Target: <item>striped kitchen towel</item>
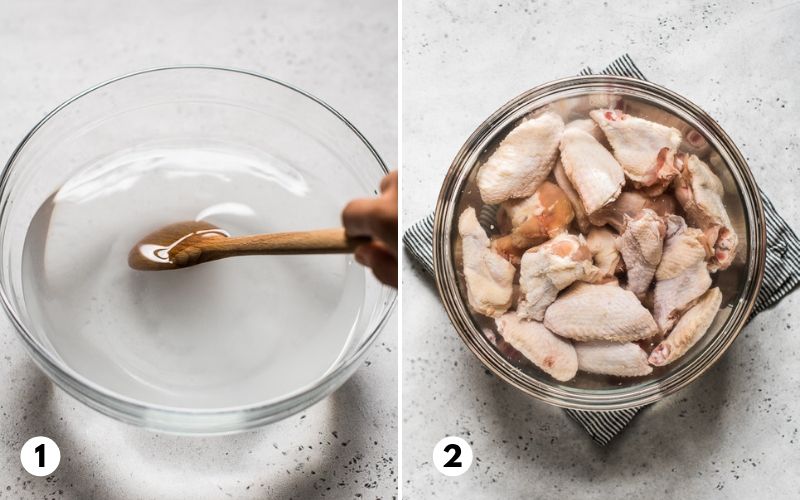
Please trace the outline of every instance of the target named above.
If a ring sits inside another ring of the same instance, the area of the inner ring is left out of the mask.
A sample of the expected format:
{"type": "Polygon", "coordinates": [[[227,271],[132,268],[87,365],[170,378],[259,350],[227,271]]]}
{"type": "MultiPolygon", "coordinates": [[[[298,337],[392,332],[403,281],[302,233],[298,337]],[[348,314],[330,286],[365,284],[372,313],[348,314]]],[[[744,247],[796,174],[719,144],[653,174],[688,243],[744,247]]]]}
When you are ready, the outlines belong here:
{"type": "MultiPolygon", "coordinates": [[[[778,303],[782,298],[800,285],[800,240],[778,213],[762,191],[761,195],[765,213],[767,240],[766,268],[761,288],[753,310],[754,315],[778,303]]],[[[566,414],[583,427],[597,444],[603,446],[624,429],[642,407],[613,411],[597,411],[565,410],[566,414]]],[[[418,262],[429,275],[433,277],[433,249],[432,245],[434,214],[432,213],[405,231],[403,238],[404,245],[409,254],[418,262]]],[[[613,62],[600,73],[646,79],[627,54],[613,62]]],[[[488,227],[491,223],[484,220],[492,214],[482,213],[480,219],[483,226],[488,227]]],[[[592,74],[591,69],[587,68],[579,73],[583,75],[592,74]]]]}

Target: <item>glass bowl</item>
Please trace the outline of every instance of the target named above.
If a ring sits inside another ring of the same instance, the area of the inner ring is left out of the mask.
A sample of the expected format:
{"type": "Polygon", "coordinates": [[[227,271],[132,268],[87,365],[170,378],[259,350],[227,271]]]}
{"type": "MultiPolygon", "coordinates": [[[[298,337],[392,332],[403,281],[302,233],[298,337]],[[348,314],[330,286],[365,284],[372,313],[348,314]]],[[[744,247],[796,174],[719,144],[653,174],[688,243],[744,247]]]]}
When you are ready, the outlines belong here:
{"type": "Polygon", "coordinates": [[[435,273],[438,291],[451,320],[462,339],[485,366],[504,381],[532,396],[555,406],[584,410],[612,410],[632,408],[654,402],[684,387],[710,368],[730,346],[748,319],[760,287],[765,265],[765,224],[758,188],[743,157],[726,133],[701,109],[676,93],[649,82],[624,77],[593,75],[557,80],[530,90],[508,102],[481,124],[458,152],[447,174],[440,192],[436,210],[433,241],[435,273]],[[508,359],[491,339],[495,334],[493,323],[471,311],[468,305],[457,244],[458,240],[457,217],[466,207],[473,206],[479,214],[483,206],[474,180],[478,167],[499,141],[523,117],[548,110],[557,112],[565,119],[584,118],[590,109],[624,105],[627,112],[679,128],[685,137],[681,148],[709,157],[708,163],[721,179],[725,189],[724,202],[740,240],[737,255],[731,267],[712,276],[723,295],[722,306],[707,334],[681,358],[665,367],[657,368],[647,377],[621,379],[579,373],[573,381],[562,383],[553,379],[525,360],[508,359]]]}
{"type": "MultiPolygon", "coordinates": [[[[12,154],[0,178],[0,289],[3,305],[34,361],[59,386],[85,404],[117,419],[156,430],[179,433],[221,433],[239,431],[273,422],[304,409],[331,393],[350,377],[385,324],[395,304],[396,291],[379,283],[366,271],[363,298],[346,345],[335,363],[318,380],[282,397],[234,407],[184,408],[145,403],[109,389],[102,380],[91,380],[63,360],[32,316],[31,305],[23,291],[23,246],[28,228],[38,208],[79,169],[120,153],[137,152],[150,147],[196,147],[224,144],[227,151],[258,152],[289,162],[302,162],[304,174],[325,185],[332,200],[342,207],[352,198],[373,196],[387,168],[372,146],[351,123],[324,102],[287,84],[246,71],[208,67],[169,67],[143,71],[116,78],[83,92],[52,111],[31,130],[12,154]]],[[[331,213],[331,226],[339,223],[338,213],[331,213]]]]}

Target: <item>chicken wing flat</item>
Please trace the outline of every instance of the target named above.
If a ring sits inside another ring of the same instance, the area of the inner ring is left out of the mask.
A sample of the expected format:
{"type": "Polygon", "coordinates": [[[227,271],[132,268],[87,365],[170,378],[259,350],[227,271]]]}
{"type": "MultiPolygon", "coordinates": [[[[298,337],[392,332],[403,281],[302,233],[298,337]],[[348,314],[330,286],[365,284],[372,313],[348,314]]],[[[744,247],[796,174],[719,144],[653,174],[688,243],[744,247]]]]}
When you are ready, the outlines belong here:
{"type": "Polygon", "coordinates": [[[644,308],[634,294],[613,284],[604,285],[583,283],[576,283],[547,308],[544,320],[545,326],[558,335],[578,341],[587,341],[602,340],[620,342],[636,341],[654,336],[660,332],[650,312],[644,308]]]}
{"type": "Polygon", "coordinates": [[[548,112],[536,118],[528,118],[508,133],[497,148],[480,168],[477,174],[477,183],[483,202],[489,204],[497,204],[512,198],[524,198],[532,195],[550,173],[555,161],[564,127],[563,121],[558,115],[548,112]]]}
{"type": "Polygon", "coordinates": [[[652,368],[648,363],[648,355],[637,343],[631,342],[625,343],[602,341],[579,342],[574,345],[578,361],[578,370],[585,372],[622,377],[643,376],[652,373],[652,368]]]}
{"type": "Polygon", "coordinates": [[[626,175],[636,186],[647,188],[650,195],[660,194],[667,188],[672,180],[679,173],[674,163],[674,156],[682,140],[681,134],[677,129],[627,114],[619,110],[604,109],[590,111],[591,118],[598,124],[605,134],[616,158],[624,170],[626,175]]]}
{"type": "Polygon", "coordinates": [[[572,206],[575,220],[581,233],[587,234],[591,228],[591,224],[585,210],[579,195],[572,185],[564,170],[563,165],[559,159],[553,169],[553,174],[557,184],[566,195],[572,206]]]}
{"type": "Polygon", "coordinates": [[[569,341],[559,337],[551,332],[540,322],[524,320],[513,313],[507,313],[495,320],[498,331],[504,340],[538,367],[559,381],[569,381],[576,375],[578,365],[577,357],[574,346],[569,341]]]}
{"type": "Polygon", "coordinates": [[[581,129],[573,126],[565,129],[560,146],[562,163],[567,177],[580,198],[586,213],[590,215],[604,206],[612,202],[618,197],[625,182],[623,169],[611,153],[596,140],[593,136],[581,129]]]}

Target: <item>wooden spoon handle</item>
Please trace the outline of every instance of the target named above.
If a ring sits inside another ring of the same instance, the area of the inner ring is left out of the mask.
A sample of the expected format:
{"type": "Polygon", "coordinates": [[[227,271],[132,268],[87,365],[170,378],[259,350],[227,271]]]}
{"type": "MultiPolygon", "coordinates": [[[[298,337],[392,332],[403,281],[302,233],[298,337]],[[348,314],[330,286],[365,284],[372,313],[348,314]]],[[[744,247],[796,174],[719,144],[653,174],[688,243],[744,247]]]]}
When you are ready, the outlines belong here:
{"type": "Polygon", "coordinates": [[[241,237],[221,238],[211,238],[199,244],[193,246],[193,257],[189,259],[196,263],[205,262],[233,256],[252,255],[328,254],[352,253],[357,246],[371,241],[370,238],[348,237],[343,228],[321,230],[254,235],[241,237]]]}

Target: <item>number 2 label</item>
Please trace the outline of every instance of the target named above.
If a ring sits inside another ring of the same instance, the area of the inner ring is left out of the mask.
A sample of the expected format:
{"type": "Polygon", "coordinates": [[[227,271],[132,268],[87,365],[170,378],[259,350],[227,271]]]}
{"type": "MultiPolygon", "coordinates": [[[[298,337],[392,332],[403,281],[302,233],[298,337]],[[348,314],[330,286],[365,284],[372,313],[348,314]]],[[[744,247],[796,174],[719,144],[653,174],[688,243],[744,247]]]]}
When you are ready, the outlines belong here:
{"type": "Polygon", "coordinates": [[[444,447],[445,454],[451,451],[454,452],[451,457],[442,467],[461,467],[462,463],[456,460],[461,456],[461,448],[456,444],[451,443],[444,447]]]}
{"type": "Polygon", "coordinates": [[[471,447],[464,439],[454,436],[449,436],[439,441],[433,449],[433,462],[438,471],[444,475],[453,477],[462,475],[468,470],[471,465],[473,458],[473,452],[471,447]]]}

